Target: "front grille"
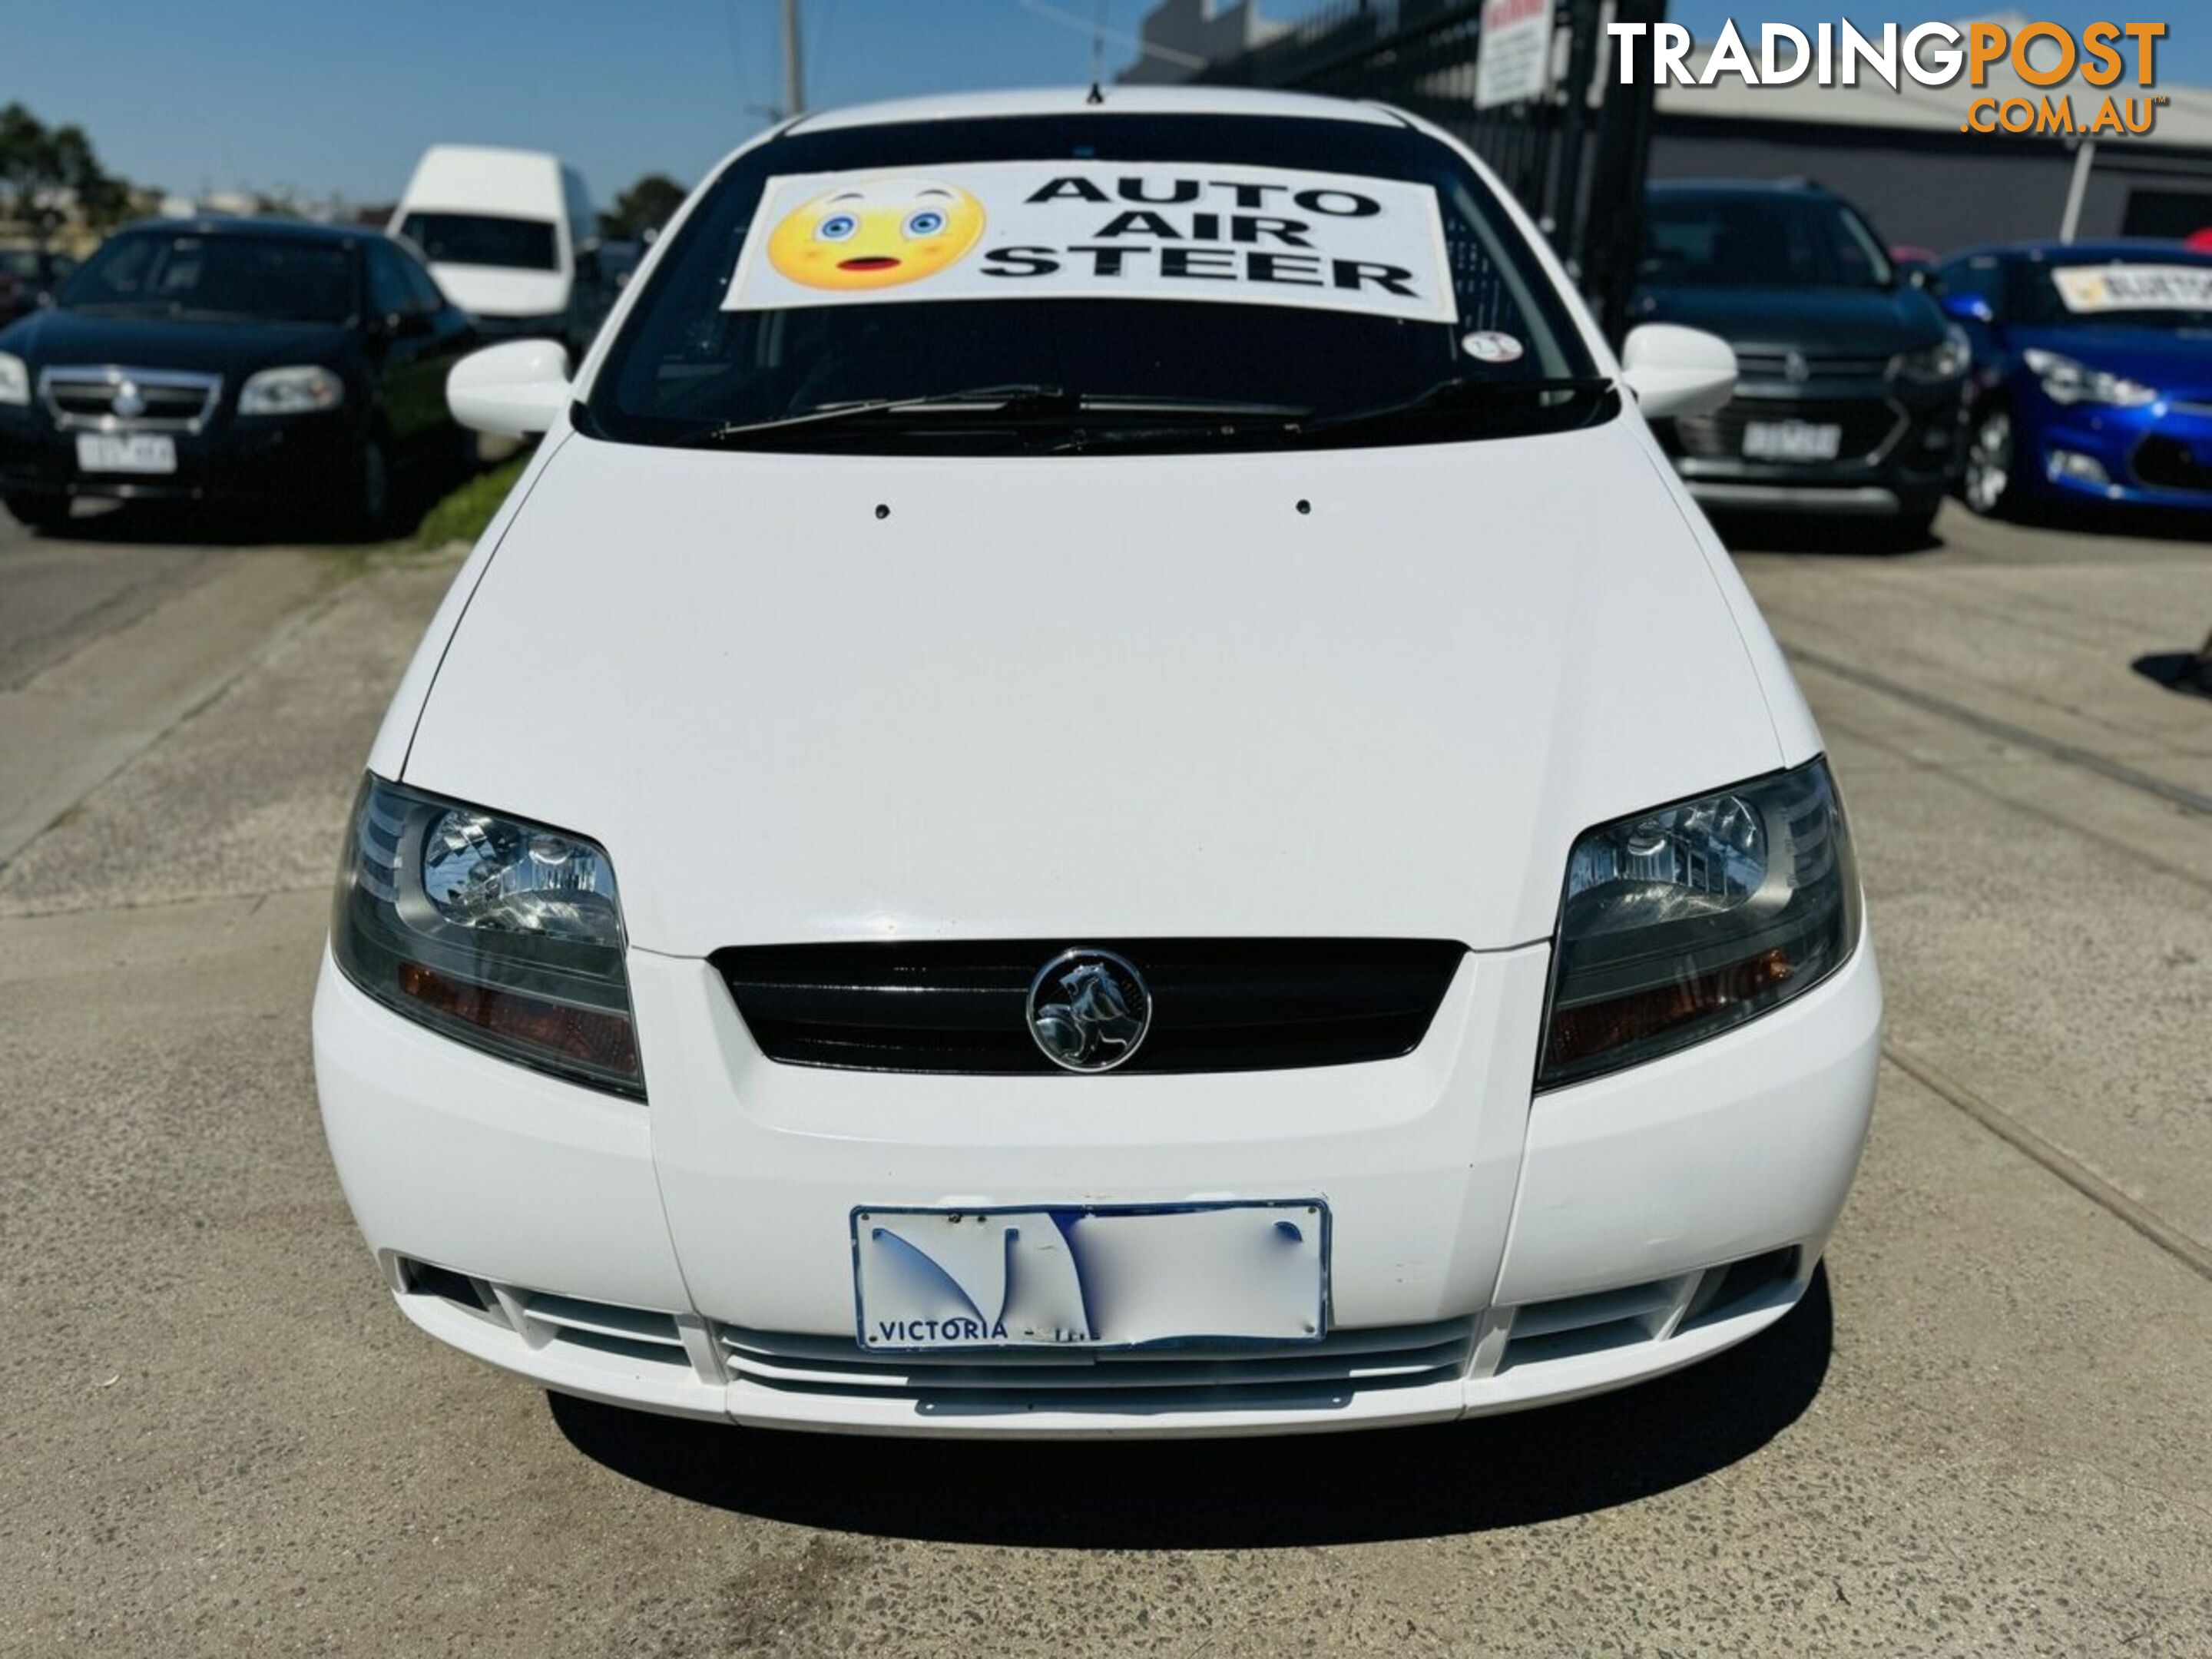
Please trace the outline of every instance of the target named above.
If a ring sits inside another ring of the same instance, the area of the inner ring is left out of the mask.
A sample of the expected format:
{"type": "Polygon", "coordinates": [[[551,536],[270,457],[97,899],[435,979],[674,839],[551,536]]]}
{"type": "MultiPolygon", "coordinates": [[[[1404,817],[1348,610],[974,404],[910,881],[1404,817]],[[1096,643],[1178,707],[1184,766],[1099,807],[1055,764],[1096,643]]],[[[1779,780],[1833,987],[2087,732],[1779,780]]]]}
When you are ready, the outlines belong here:
{"type": "Polygon", "coordinates": [[[1891,359],[1886,356],[1869,356],[1796,353],[1800,373],[1791,374],[1791,352],[1783,348],[1738,347],[1735,351],[1740,378],[1780,380],[1847,379],[1879,379],[1886,374],[1891,359]]]}
{"type": "Polygon", "coordinates": [[[732,1381],[786,1392],[905,1400],[923,1412],[1132,1407],[1132,1395],[1160,1409],[1341,1406],[1356,1392],[1448,1382],[1466,1374],[1473,1351],[1474,1321],[1457,1318],[1421,1325],[1340,1330],[1315,1343],[1285,1345],[1204,1345],[1094,1352],[1003,1350],[993,1352],[876,1355],[860,1352],[851,1338],[758,1332],[725,1325],[720,1340],[732,1381]]]}
{"type": "Polygon", "coordinates": [[[2180,441],[2163,434],[2147,437],[2136,450],[2131,466],[2141,483],[2152,488],[2192,491],[2212,491],[2212,462],[2180,441]]]}
{"type": "Polygon", "coordinates": [[[1889,403],[1870,399],[1767,399],[1738,397],[1713,414],[1682,418],[1674,422],[1671,447],[1678,453],[1698,459],[1742,460],[1746,430],[1751,422],[1796,422],[1815,425],[1835,424],[1841,428],[1836,465],[1852,464],[1881,459],[1907,424],[1905,417],[1889,403]]]}
{"type": "Polygon", "coordinates": [[[163,431],[198,432],[216,407],[222,386],[220,375],[112,365],[52,367],[41,372],[41,398],[60,428],[112,432],[163,431]]]}
{"type": "MultiPolygon", "coordinates": [[[[1419,1044],[1466,949],[1458,943],[1423,940],[1296,939],[1154,939],[1094,942],[1128,960],[1144,977],[1152,995],[1152,1023],[1141,1047],[1117,1074],[1267,1070],[1371,1061],[1403,1056],[1419,1044]]],[[[1027,1028],[1027,996],[1037,973],[1070,942],[1055,941],[818,944],[725,949],[713,957],[762,1052],[781,1063],[893,1072],[1066,1075],[1042,1051],[1027,1028]]]]}

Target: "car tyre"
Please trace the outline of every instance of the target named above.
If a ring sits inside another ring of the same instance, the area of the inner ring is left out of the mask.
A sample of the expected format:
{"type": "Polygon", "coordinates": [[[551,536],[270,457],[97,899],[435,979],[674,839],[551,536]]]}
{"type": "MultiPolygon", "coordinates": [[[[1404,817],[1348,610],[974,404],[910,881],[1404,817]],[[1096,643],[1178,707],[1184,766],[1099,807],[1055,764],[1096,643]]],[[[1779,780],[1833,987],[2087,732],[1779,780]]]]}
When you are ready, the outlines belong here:
{"type": "Polygon", "coordinates": [[[1968,442],[1966,458],[1960,482],[1960,495],[1970,510],[1984,518],[2002,518],[2014,515],[2020,506],[2017,445],[2009,410],[2002,403],[1992,403],[1976,411],[1968,442]]]}
{"type": "Polygon", "coordinates": [[[373,433],[365,439],[356,459],[351,492],[343,507],[341,532],[364,539],[379,539],[390,532],[393,520],[393,476],[389,451],[380,434],[373,433]]]}
{"type": "Polygon", "coordinates": [[[41,495],[9,495],[0,497],[0,507],[27,528],[40,532],[52,531],[65,526],[70,518],[71,504],[67,497],[52,497],[41,495]]]}

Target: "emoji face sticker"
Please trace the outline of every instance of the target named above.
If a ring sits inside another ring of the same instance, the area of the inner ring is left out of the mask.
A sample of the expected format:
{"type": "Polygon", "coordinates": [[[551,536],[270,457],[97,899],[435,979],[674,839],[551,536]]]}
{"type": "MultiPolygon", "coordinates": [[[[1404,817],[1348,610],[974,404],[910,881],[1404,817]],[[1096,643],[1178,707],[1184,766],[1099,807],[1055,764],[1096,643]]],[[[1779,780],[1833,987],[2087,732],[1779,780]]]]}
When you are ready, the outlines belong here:
{"type": "Polygon", "coordinates": [[[787,215],[773,231],[766,247],[770,264],[783,276],[810,287],[847,291],[883,289],[908,283],[945,270],[969,252],[982,235],[985,212],[975,196],[957,186],[916,178],[895,178],[841,188],[813,198],[787,215]]]}

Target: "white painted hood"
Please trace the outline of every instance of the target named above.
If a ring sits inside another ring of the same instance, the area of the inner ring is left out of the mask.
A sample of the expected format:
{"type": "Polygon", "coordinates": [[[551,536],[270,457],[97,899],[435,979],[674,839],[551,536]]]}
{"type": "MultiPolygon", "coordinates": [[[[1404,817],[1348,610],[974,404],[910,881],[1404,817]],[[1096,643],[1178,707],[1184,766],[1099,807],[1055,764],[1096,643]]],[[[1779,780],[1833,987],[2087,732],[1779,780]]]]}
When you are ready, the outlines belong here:
{"type": "Polygon", "coordinates": [[[1550,932],[1570,842],[1589,824],[1775,769],[1786,758],[1730,604],[1629,416],[1580,434],[1457,446],[1224,456],[947,460],[675,451],[570,439],[550,460],[481,580],[437,672],[404,769],[412,784],[598,837],[611,853],[634,944],[684,956],[749,942],[941,935],[1069,940],[1186,934],[1428,936],[1504,947],[1550,932]]]}

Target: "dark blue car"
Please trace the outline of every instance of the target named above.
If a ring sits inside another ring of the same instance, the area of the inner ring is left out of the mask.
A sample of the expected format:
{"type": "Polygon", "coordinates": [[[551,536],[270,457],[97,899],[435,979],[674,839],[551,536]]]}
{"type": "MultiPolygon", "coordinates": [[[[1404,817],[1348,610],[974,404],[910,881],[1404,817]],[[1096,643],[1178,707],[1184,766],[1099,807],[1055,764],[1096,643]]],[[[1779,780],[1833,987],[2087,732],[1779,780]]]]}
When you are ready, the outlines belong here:
{"type": "Polygon", "coordinates": [[[1968,412],[1969,447],[1960,491],[1972,511],[1993,516],[2067,503],[2119,503],[2212,513],[2212,257],[2170,242],[2118,241],[2091,244],[2029,244],[1970,251],[1942,267],[1945,308],[1969,331],[1976,360],[1968,412]]]}

